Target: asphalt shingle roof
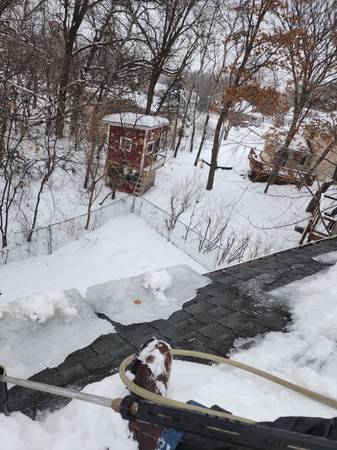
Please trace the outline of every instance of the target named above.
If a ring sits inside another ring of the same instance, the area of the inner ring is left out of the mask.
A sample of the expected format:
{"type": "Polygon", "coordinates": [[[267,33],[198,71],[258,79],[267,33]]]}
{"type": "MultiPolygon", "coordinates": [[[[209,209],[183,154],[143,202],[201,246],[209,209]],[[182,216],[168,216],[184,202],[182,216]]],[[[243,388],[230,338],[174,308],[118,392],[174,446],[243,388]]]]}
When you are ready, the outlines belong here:
{"type": "MultiPolygon", "coordinates": [[[[167,341],[175,348],[191,349],[226,356],[237,338],[253,337],[259,334],[282,330],[291,320],[290,313],[276,302],[271,302],[271,291],[276,288],[326,269],[330,264],[315,261],[313,257],[332,251],[337,251],[337,237],[292,249],[208,274],[212,281],[209,285],[199,289],[194,299],[185,303],[181,310],[176,311],[166,320],[162,319],[149,322],[132,324],[125,326],[99,314],[102,319],[109,320],[117,332],[101,336],[88,346],[71,354],[58,367],[45,369],[30,379],[65,387],[74,386],[82,388],[89,383],[98,381],[116,372],[121,361],[136,350],[140,345],[154,336],[167,341]]],[[[65,404],[67,400],[18,387],[9,390],[9,406],[11,411],[21,411],[31,417],[35,416],[38,410],[57,408],[65,404]]]]}

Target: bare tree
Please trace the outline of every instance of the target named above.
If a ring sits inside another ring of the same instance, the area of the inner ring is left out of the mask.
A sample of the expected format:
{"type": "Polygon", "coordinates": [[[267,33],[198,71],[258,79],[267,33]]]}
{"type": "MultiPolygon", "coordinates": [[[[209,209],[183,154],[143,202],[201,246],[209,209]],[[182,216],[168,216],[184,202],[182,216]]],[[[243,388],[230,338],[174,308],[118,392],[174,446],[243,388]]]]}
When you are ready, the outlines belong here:
{"type": "Polygon", "coordinates": [[[237,2],[231,3],[226,16],[223,20],[226,27],[224,33],[225,49],[228,56],[225,67],[227,83],[223,97],[221,101],[221,107],[214,135],[209,174],[206,189],[210,191],[213,187],[215,173],[218,167],[217,162],[219,152],[221,131],[225,121],[228,121],[229,114],[234,105],[244,99],[246,94],[245,89],[252,84],[257,84],[256,74],[267,65],[271,58],[272,54],[269,50],[267,44],[269,37],[265,31],[261,31],[263,23],[267,14],[274,9],[277,3],[273,0],[255,0],[251,1],[241,0],[237,2]]]}
{"type": "MultiPolygon", "coordinates": [[[[150,115],[156,87],[161,75],[165,75],[171,78],[171,85],[175,84],[176,80],[180,78],[183,70],[187,67],[190,60],[197,47],[198,35],[193,32],[203,19],[203,14],[207,5],[207,1],[193,0],[169,0],[164,2],[157,0],[150,2],[135,2],[128,0],[128,15],[130,22],[135,24],[133,37],[140,45],[144,53],[143,66],[149,75],[149,82],[147,92],[147,101],[145,113],[150,115]]],[[[166,91],[157,110],[158,113],[166,99],[171,86],[166,91]]]]}
{"type": "Polygon", "coordinates": [[[165,219],[166,226],[169,233],[174,229],[177,223],[183,214],[189,210],[193,205],[193,203],[200,201],[202,189],[200,183],[195,179],[187,179],[182,182],[177,184],[171,189],[170,200],[170,215],[168,219],[165,219]]]}
{"type": "Polygon", "coordinates": [[[287,69],[290,79],[290,94],[293,107],[290,124],[283,143],[275,155],[273,162],[274,166],[264,192],[268,192],[269,186],[275,181],[280,167],[285,166],[289,153],[289,147],[309,111],[320,96],[321,88],[336,81],[337,77],[336,30],[336,18],[334,13],[337,5],[335,1],[318,0],[311,2],[300,0],[293,0],[284,3],[277,13],[277,18],[275,38],[280,46],[283,55],[282,62],[283,69],[287,69]]]}
{"type": "Polygon", "coordinates": [[[55,128],[55,132],[58,137],[63,137],[64,129],[64,124],[66,113],[66,106],[67,96],[69,89],[69,84],[71,77],[71,71],[73,66],[74,52],[79,30],[87,13],[102,0],[74,0],[74,4],[71,4],[70,0],[58,0],[59,6],[59,12],[56,13],[57,20],[60,21],[60,42],[63,48],[60,64],[60,74],[57,106],[55,128]]]}

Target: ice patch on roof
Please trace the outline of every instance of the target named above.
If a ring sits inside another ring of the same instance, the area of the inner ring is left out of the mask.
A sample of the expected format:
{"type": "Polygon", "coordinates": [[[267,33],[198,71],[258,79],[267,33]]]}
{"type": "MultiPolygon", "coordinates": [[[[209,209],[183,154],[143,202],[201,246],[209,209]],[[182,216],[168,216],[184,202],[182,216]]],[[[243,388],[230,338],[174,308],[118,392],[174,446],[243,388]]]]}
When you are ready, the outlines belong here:
{"type": "Polygon", "coordinates": [[[315,261],[321,263],[332,264],[336,264],[337,262],[337,253],[336,251],[334,252],[330,252],[319,255],[316,256],[312,258],[315,261]]]}
{"type": "Polygon", "coordinates": [[[210,279],[197,273],[187,265],[179,265],[165,269],[166,274],[153,275],[155,272],[118,280],[114,280],[88,288],[86,296],[87,301],[91,304],[96,312],[103,313],[115,321],[124,324],[136,323],[160,319],[166,319],[175,311],[180,309],[184,303],[194,298],[196,294],[196,289],[205,286],[210,283],[210,279]],[[159,288],[159,290],[154,290],[144,287],[144,278],[147,280],[151,279],[152,286],[159,288]],[[160,289],[166,287],[165,291],[165,301],[158,301],[158,295],[163,294],[160,289]],[[169,286],[169,278],[171,278],[172,282],[169,286]]]}
{"type": "Polygon", "coordinates": [[[57,366],[72,352],[88,345],[99,336],[115,330],[107,321],[99,319],[92,308],[80,294],[77,290],[73,289],[62,292],[32,296],[7,303],[1,306],[0,323],[0,363],[6,367],[10,375],[21,377],[28,377],[47,367],[57,366]]]}

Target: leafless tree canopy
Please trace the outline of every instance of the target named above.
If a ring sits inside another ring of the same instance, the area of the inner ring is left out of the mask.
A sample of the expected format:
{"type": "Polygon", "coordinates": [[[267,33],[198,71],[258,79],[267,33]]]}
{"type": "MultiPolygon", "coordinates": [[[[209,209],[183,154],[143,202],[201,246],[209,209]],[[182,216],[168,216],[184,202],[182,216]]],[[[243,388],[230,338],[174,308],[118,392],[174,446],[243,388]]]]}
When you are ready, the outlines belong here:
{"type": "MultiPolygon", "coordinates": [[[[268,116],[290,110],[291,118],[283,144],[275,156],[274,169],[266,190],[287,158],[289,146],[311,108],[322,103],[328,108],[330,92],[336,92],[336,1],[278,0],[162,0],[144,1],[120,0],[1,0],[0,6],[0,227],[2,246],[6,246],[12,219],[24,223],[27,230],[34,230],[38,222],[41,199],[56,169],[70,172],[84,166],[82,185],[89,195],[88,218],[90,222],[90,209],[100,190],[103,176],[105,143],[100,121],[105,114],[121,111],[134,111],[168,116],[172,125],[169,141],[176,157],[182,149],[187,129],[190,134],[187,146],[190,153],[195,150],[197,120],[203,117],[204,124],[195,157],[195,165],[203,158],[209,171],[207,190],[213,189],[216,171],[224,167],[218,164],[219,147],[231,132],[233,114],[238,114],[246,101],[268,116]],[[201,157],[211,113],[217,116],[210,161],[201,157]],[[282,98],[274,81],[277,75],[286,81],[286,99],[282,98]],[[33,204],[30,211],[25,211],[28,197],[33,204]],[[32,194],[30,190],[33,181],[37,187],[32,194]]],[[[171,218],[166,225],[170,231],[196,195],[191,186],[178,193],[184,197],[178,202],[176,192],[171,195],[171,218]]],[[[328,158],[330,146],[323,155],[328,158]]]]}

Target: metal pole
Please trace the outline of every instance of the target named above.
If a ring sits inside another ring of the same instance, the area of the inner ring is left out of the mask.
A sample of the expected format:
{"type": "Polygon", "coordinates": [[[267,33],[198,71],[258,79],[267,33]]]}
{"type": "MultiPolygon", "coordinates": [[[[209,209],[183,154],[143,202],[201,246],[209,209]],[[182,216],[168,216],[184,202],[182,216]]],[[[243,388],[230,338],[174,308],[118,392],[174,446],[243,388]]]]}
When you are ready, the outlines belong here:
{"type": "Polygon", "coordinates": [[[79,400],[91,403],[110,408],[119,413],[120,402],[121,404],[122,399],[118,398],[116,399],[112,399],[95,395],[79,392],[72,391],[68,389],[50,385],[43,383],[26,380],[21,379],[9,376],[0,375],[0,382],[7,383],[38,391],[71,399],[79,400]]]}
{"type": "Polygon", "coordinates": [[[49,225],[47,229],[47,234],[48,250],[48,255],[52,254],[53,251],[52,246],[52,235],[51,226],[49,225]]]}
{"type": "MultiPolygon", "coordinates": [[[[0,383],[0,413],[4,413],[7,416],[9,416],[8,403],[8,395],[7,384],[5,383],[0,383]]],[[[0,376],[6,374],[5,368],[0,365],[0,376]]]]}

